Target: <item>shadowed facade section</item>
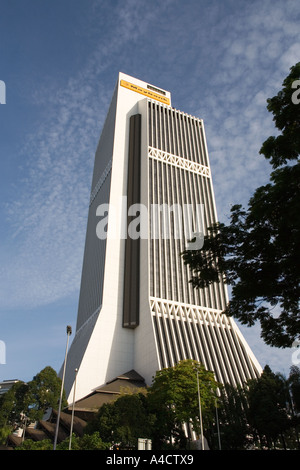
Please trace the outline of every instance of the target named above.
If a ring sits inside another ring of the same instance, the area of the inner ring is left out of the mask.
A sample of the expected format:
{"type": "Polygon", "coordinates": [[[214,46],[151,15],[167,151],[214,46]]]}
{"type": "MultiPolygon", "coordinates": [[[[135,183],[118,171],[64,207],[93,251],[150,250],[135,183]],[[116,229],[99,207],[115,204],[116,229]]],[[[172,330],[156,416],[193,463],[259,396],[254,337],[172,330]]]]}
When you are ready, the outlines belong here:
{"type": "Polygon", "coordinates": [[[129,138],[128,169],[127,211],[127,236],[125,244],[125,263],[124,286],[123,317],[123,326],[127,328],[136,328],[139,324],[139,288],[140,266],[140,238],[133,239],[128,232],[130,225],[134,218],[134,215],[130,213],[130,208],[136,204],[140,204],[140,197],[141,145],[141,115],[137,114],[130,117],[129,138]]]}

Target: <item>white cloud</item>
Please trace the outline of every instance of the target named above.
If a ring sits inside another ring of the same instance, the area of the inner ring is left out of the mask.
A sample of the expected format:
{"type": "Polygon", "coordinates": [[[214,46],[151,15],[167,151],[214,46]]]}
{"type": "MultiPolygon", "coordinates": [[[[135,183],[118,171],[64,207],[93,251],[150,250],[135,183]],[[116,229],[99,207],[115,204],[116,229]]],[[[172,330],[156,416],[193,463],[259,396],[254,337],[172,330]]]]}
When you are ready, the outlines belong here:
{"type": "Polygon", "coordinates": [[[259,153],[260,148],[264,140],[278,131],[274,128],[273,117],[266,110],[266,99],[273,96],[279,91],[283,80],[288,73],[290,66],[299,61],[299,50],[297,14],[299,15],[300,7],[290,3],[290,8],[284,8],[280,2],[245,2],[242,9],[234,9],[233,15],[229,10],[227,15],[219,16],[214,29],[215,49],[207,47],[213,58],[205,57],[205,63],[201,62],[202,69],[208,68],[210,74],[202,100],[198,108],[192,113],[204,118],[206,130],[219,216],[223,218],[228,211],[229,204],[236,202],[247,203],[255,188],[267,182],[271,168],[259,153]]]}
{"type": "MultiPolygon", "coordinates": [[[[113,27],[106,39],[106,46],[102,41],[98,43],[86,58],[86,62],[76,76],[69,77],[66,86],[58,88],[55,80],[50,84],[48,80],[33,92],[32,98],[37,106],[47,106],[48,114],[44,113],[44,119],[28,138],[23,150],[24,165],[22,182],[18,182],[18,191],[14,200],[6,204],[11,237],[2,248],[2,267],[0,271],[0,293],[2,309],[23,307],[28,308],[49,303],[78,291],[80,281],[89,197],[94,155],[102,126],[112,94],[114,83],[107,83],[104,71],[110,71],[112,55],[121,54],[127,42],[132,42],[145,32],[155,13],[151,7],[134,0],[130,0],[115,6],[110,16],[113,20],[113,27]],[[12,254],[8,257],[4,255],[8,248],[12,254]]],[[[93,11],[95,15],[89,20],[94,24],[101,14],[102,8],[98,9],[95,1],[93,11]]],[[[167,1],[162,10],[168,5],[167,1]]],[[[113,80],[117,80],[116,73],[113,80]]]]}
{"type": "MultiPolygon", "coordinates": [[[[287,70],[297,62],[299,62],[300,41],[296,41],[298,42],[293,42],[283,54],[281,58],[281,65],[282,69],[287,70]]],[[[299,33],[299,29],[296,37],[295,35],[295,40],[299,33]]]]}
{"type": "Polygon", "coordinates": [[[191,98],[190,112],[199,117],[204,117],[219,216],[228,213],[229,203],[247,202],[249,194],[268,177],[268,165],[258,153],[261,144],[273,130],[272,119],[265,110],[265,100],[277,92],[299,49],[292,3],[291,9],[283,8],[282,2],[246,2],[243,9],[230,6],[236,4],[229,2],[227,11],[217,2],[195,2],[184,5],[177,1],[147,3],[136,0],[131,0],[107,7],[104,3],[94,2],[90,20],[90,30],[87,26],[85,34],[90,35],[93,46],[77,74],[66,81],[64,87],[57,88],[55,82],[38,87],[32,96],[37,106],[48,106],[49,112],[44,114],[44,120],[28,140],[24,149],[24,181],[18,184],[16,198],[7,206],[13,240],[7,242],[7,248],[15,243],[15,253],[8,258],[3,254],[4,263],[0,273],[2,306],[15,306],[47,303],[78,290],[80,278],[93,159],[100,131],[110,100],[119,67],[129,66],[125,73],[137,70],[143,78],[162,86],[161,81],[165,80],[175,87],[174,98],[181,95],[185,105],[191,98]],[[186,85],[181,85],[178,75],[184,76],[186,85]],[[107,35],[99,37],[103,28],[107,35]]]}

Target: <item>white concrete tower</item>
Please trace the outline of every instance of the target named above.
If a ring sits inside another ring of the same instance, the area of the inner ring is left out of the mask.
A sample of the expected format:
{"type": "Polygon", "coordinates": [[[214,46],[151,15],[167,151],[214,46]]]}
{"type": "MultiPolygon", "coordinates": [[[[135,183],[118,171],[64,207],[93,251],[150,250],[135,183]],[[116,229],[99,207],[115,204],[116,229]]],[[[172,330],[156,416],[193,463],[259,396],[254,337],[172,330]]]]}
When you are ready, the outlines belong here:
{"type": "Polygon", "coordinates": [[[157,370],[173,365],[180,360],[190,358],[198,360],[215,373],[217,380],[236,384],[260,375],[261,368],[233,320],[222,314],[227,302],[226,286],[219,282],[204,290],[194,289],[189,282],[189,269],[183,262],[181,255],[193,233],[203,233],[217,218],[203,121],[171,107],[171,94],[166,91],[124,74],[120,73],[96,152],[88,218],[76,331],[68,356],[65,384],[68,400],[72,400],[74,369],[78,369],[76,391],[76,399],[82,398],[113,378],[133,369],[150,384],[157,370]]]}

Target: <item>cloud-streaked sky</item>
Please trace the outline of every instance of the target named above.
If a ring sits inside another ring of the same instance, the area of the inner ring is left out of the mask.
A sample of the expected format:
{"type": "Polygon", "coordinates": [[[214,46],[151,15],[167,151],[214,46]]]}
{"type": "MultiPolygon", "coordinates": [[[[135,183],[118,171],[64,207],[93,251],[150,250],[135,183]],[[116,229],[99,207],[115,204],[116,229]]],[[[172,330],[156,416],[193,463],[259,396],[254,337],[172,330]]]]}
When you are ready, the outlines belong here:
{"type": "MultiPolygon", "coordinates": [[[[6,344],[6,364],[0,364],[0,380],[14,378],[29,380],[47,364],[59,370],[64,357],[67,323],[75,327],[94,154],[119,70],[172,92],[172,105],[180,110],[204,119],[219,220],[227,221],[231,204],[240,203],[246,204],[256,187],[267,183],[271,168],[259,153],[262,142],[275,132],[272,116],[266,111],[266,100],[278,92],[292,65],[299,61],[300,43],[300,3],[296,1],[196,0],[88,0],[11,0],[0,3],[0,79],[6,83],[6,105],[0,105],[0,339],[6,344]]],[[[288,372],[292,362],[292,352],[266,347],[261,341],[258,327],[241,330],[262,366],[269,364],[274,371],[288,372]]]]}

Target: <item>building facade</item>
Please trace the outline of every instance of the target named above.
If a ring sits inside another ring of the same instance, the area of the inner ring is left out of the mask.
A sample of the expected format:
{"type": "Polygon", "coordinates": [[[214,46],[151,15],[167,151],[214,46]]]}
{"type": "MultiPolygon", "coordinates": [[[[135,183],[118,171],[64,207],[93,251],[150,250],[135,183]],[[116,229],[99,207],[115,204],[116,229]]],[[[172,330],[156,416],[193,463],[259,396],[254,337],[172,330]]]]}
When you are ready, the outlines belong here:
{"type": "Polygon", "coordinates": [[[234,321],[222,313],[228,301],[226,286],[221,282],[204,289],[194,289],[190,283],[189,267],[184,264],[181,254],[186,248],[194,249],[200,246],[208,226],[217,221],[212,181],[203,121],[173,108],[169,92],[124,74],[120,73],[96,151],[89,209],[76,330],[68,355],[65,386],[70,402],[73,392],[74,370],[78,368],[76,388],[76,399],[84,397],[103,384],[128,371],[135,370],[149,385],[157,370],[171,366],[183,359],[191,358],[200,361],[208,369],[214,371],[217,381],[238,384],[261,374],[261,368],[234,321]]]}

